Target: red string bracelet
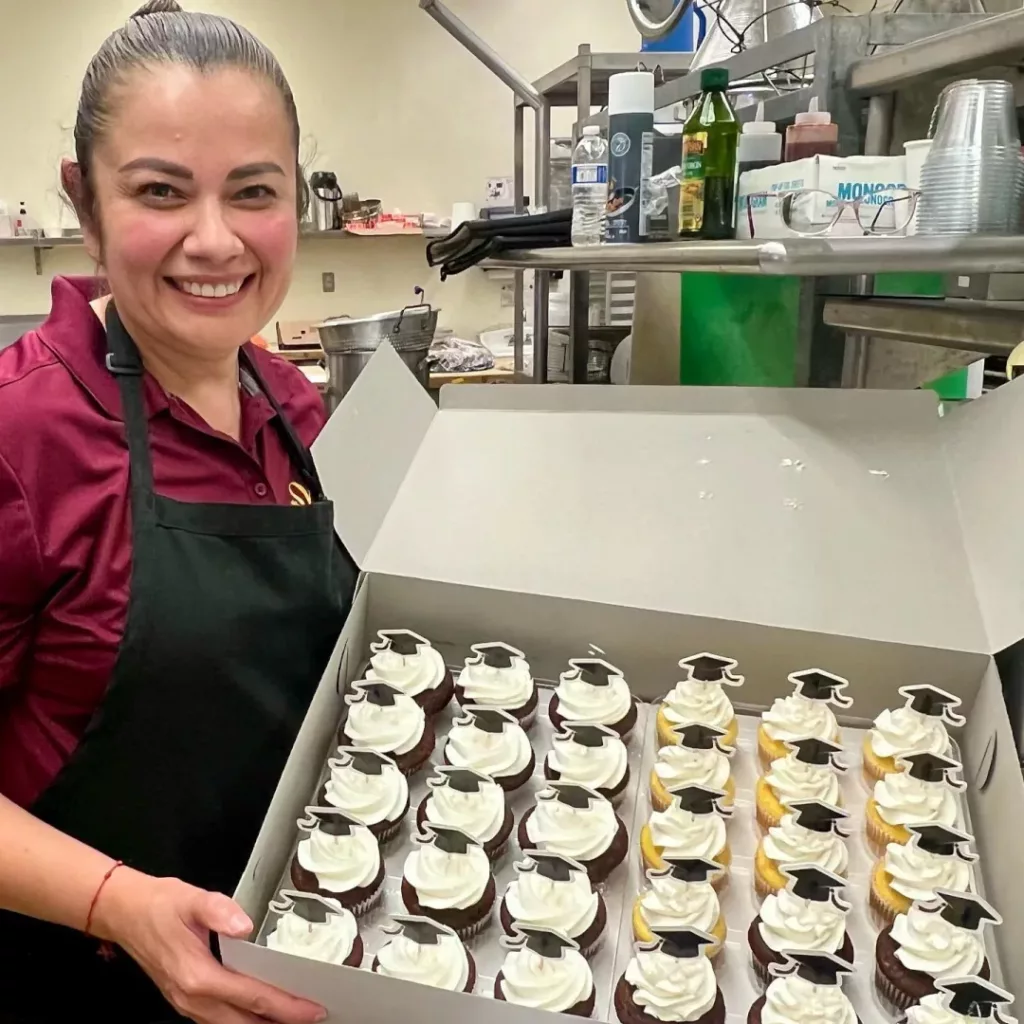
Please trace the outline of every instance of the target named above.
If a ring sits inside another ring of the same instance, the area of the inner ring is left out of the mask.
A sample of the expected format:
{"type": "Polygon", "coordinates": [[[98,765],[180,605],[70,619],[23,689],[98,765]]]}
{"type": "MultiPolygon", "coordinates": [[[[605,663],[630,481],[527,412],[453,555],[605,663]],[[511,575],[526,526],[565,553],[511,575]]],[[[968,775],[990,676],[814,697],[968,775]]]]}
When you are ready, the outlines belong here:
{"type": "Polygon", "coordinates": [[[91,936],[91,932],[94,913],[99,898],[104,888],[111,877],[118,868],[124,865],[123,861],[118,860],[109,868],[103,877],[91,901],[88,912],[84,930],[85,935],[91,936]]]}

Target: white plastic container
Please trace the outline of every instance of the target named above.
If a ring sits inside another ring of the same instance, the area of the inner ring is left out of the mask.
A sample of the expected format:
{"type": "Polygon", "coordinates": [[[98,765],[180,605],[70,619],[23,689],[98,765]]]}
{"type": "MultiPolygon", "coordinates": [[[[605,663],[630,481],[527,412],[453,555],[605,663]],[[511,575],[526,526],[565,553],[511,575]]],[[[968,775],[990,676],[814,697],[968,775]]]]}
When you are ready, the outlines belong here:
{"type": "Polygon", "coordinates": [[[782,135],[777,131],[775,123],[764,120],[764,101],[758,101],[756,118],[743,124],[738,144],[737,159],[738,173],[780,163],[783,143],[782,135]]]}

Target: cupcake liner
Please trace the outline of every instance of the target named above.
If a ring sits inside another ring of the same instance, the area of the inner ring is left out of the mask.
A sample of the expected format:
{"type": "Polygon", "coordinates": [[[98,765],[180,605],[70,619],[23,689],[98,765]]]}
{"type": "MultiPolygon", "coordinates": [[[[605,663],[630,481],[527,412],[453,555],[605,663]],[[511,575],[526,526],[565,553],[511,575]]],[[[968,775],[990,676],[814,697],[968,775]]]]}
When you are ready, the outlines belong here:
{"type": "Polygon", "coordinates": [[[762,990],[766,989],[772,979],[767,965],[762,965],[755,957],[751,956],[750,962],[756,981],[762,990]]]}
{"type": "Polygon", "coordinates": [[[528,732],[532,728],[536,721],[537,717],[537,711],[536,708],[524,718],[519,719],[519,723],[523,730],[528,732]]]}
{"type": "Polygon", "coordinates": [[[761,902],[777,891],[774,885],[755,870],[753,874],[755,894],[761,902]]]}
{"type": "Polygon", "coordinates": [[[465,942],[482,932],[489,925],[492,915],[493,905],[481,919],[462,928],[455,929],[457,936],[465,942]]]}
{"type": "MultiPolygon", "coordinates": [[[[865,817],[865,829],[868,842],[878,857],[884,857],[889,842],[901,842],[898,838],[892,834],[883,822],[875,821],[872,814],[868,813],[865,817]]],[[[869,809],[874,805],[868,804],[869,809]]]]}
{"type": "Polygon", "coordinates": [[[393,841],[399,834],[401,830],[404,818],[404,816],[389,824],[386,828],[374,834],[379,844],[382,848],[393,841]]]}
{"type": "Polygon", "coordinates": [[[883,1005],[894,1014],[900,1014],[914,1004],[913,997],[900,991],[893,983],[889,981],[881,971],[876,969],[875,978],[876,992],[883,1005]]]}
{"type": "Polygon", "coordinates": [[[878,930],[883,930],[892,924],[898,915],[895,909],[885,901],[873,883],[870,888],[869,903],[873,922],[878,930]]]}
{"type": "MultiPolygon", "coordinates": [[[[767,834],[771,828],[781,825],[782,815],[776,814],[761,801],[757,801],[756,806],[756,820],[763,833],[767,834]]],[[[783,806],[783,815],[786,810],[783,806]]]]}
{"type": "Polygon", "coordinates": [[[505,839],[507,840],[494,850],[486,851],[489,860],[493,866],[504,857],[508,850],[509,846],[509,839],[505,839]]]}
{"type": "Polygon", "coordinates": [[[384,884],[383,883],[378,888],[376,892],[363,901],[348,908],[357,919],[366,915],[380,903],[383,897],[384,891],[384,884]]]}

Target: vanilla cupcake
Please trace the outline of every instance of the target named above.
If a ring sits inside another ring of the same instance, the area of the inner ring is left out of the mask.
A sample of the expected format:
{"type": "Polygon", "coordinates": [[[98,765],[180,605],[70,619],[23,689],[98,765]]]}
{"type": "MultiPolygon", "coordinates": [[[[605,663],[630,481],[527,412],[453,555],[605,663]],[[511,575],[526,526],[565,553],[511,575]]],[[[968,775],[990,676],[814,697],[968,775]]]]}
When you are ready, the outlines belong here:
{"type": "Polygon", "coordinates": [[[502,642],[490,642],[471,646],[472,655],[468,657],[455,685],[456,700],[463,709],[469,706],[503,710],[513,715],[524,729],[529,729],[535,720],[538,701],[536,685],[524,653],[502,642]]]}
{"type": "Polygon", "coordinates": [[[767,775],[758,780],[755,791],[756,814],[759,825],[766,831],[780,823],[787,810],[795,803],[812,799],[837,807],[842,807],[840,773],[847,769],[835,758],[842,748],[828,741],[813,738],[788,742],[792,753],[771,763],[767,775]]]}
{"type": "Polygon", "coordinates": [[[760,841],[755,854],[754,873],[755,890],[762,899],[785,888],[789,881],[783,871],[784,866],[794,864],[815,865],[833,874],[845,877],[849,869],[849,854],[841,824],[848,816],[847,811],[816,801],[795,803],[791,813],[784,815],[780,825],[772,828],[760,841]]]}
{"type": "Polygon", "coordinates": [[[698,786],[689,786],[674,792],[672,804],[664,811],[654,811],[641,830],[640,839],[641,853],[646,870],[660,871],[666,866],[666,858],[702,858],[715,861],[723,870],[714,883],[717,888],[722,889],[727,882],[732,855],[726,832],[726,817],[731,814],[731,809],[721,805],[723,793],[698,786]]]}
{"type": "Polygon", "coordinates": [[[283,889],[277,900],[270,902],[269,908],[275,918],[273,927],[267,934],[263,945],[277,952],[331,964],[355,967],[361,966],[364,950],[354,915],[337,900],[303,892],[283,889]]]}
{"type": "Polygon", "coordinates": [[[421,768],[429,759],[434,749],[435,735],[433,726],[419,703],[390,684],[375,681],[361,680],[353,683],[353,692],[345,696],[347,711],[339,736],[339,745],[373,750],[390,756],[403,774],[410,775],[421,768]]]}
{"type": "Polygon", "coordinates": [[[471,769],[444,766],[436,768],[435,775],[427,780],[428,794],[421,803],[416,817],[420,827],[428,823],[453,826],[470,835],[482,846],[485,853],[492,862],[498,860],[505,851],[514,823],[514,817],[503,789],[489,776],[471,769]]]}
{"type": "Polygon", "coordinates": [[[338,809],[348,816],[367,826],[381,844],[386,843],[397,834],[410,806],[410,797],[408,781],[392,758],[372,750],[353,747],[341,747],[338,752],[341,757],[328,759],[329,776],[319,795],[319,802],[338,809]]]}
{"type": "Polygon", "coordinates": [[[674,731],[678,738],[678,745],[663,746],[659,749],[656,762],[649,781],[652,805],[656,811],[665,811],[672,803],[672,791],[694,785],[723,792],[722,805],[730,808],[735,802],[736,783],[731,773],[731,759],[736,747],[724,747],[725,731],[716,727],[696,724],[675,727],[674,731]]]}
{"type": "Polygon", "coordinates": [[[676,731],[678,726],[697,724],[712,726],[724,731],[722,746],[734,748],[738,737],[738,724],[732,704],[723,689],[724,685],[735,687],[743,685],[744,676],[732,673],[737,664],[735,660],[707,653],[680,660],[679,665],[688,673],[665,697],[657,713],[656,726],[658,746],[678,745],[679,737],[676,731]]]}
{"type": "Polygon", "coordinates": [[[536,766],[535,755],[528,737],[516,718],[507,712],[489,708],[467,707],[462,717],[455,719],[448,735],[443,754],[445,762],[451,766],[471,769],[488,775],[508,793],[523,787],[530,778],[536,766]]]}
{"type": "Polygon", "coordinates": [[[428,716],[436,715],[447,706],[454,693],[453,679],[440,654],[427,639],[410,630],[379,630],[379,640],[371,645],[370,665],[366,673],[367,680],[383,682],[394,686],[421,705],[428,716]]]}
{"type": "Polygon", "coordinates": [[[380,950],[371,965],[371,970],[383,976],[454,992],[473,993],[478,973],[475,962],[454,930],[423,916],[394,915],[392,924],[382,929],[393,937],[380,950]]]}
{"type": "Polygon", "coordinates": [[[582,785],[594,790],[614,803],[624,795],[630,778],[627,749],[618,733],[609,727],[568,722],[563,725],[564,730],[552,739],[552,748],[545,761],[544,773],[547,780],[562,781],[582,785]]]}
{"type": "Polygon", "coordinates": [[[656,942],[658,932],[693,929],[710,935],[715,941],[704,949],[710,958],[715,959],[722,952],[727,932],[727,925],[717,892],[711,880],[720,876],[723,870],[717,862],[703,858],[664,858],[666,867],[661,871],[647,870],[648,887],[640,893],[634,904],[632,917],[633,935],[638,943],[656,942]]]}
{"type": "Polygon", "coordinates": [[[549,704],[549,717],[556,730],[560,730],[566,721],[606,726],[614,730],[624,739],[628,738],[637,721],[637,707],[621,670],[601,658],[583,658],[569,660],[570,669],[560,675],[559,684],[549,704]]]}
{"type": "Polygon", "coordinates": [[[840,728],[829,703],[846,710],[853,704],[852,700],[842,692],[850,683],[845,679],[817,668],[791,673],[788,678],[795,688],[791,695],[776,699],[769,710],[764,711],[758,733],[758,747],[762,766],[766,768],[774,761],[784,757],[789,753],[788,743],[795,740],[815,738],[841,744],[840,728]]]}

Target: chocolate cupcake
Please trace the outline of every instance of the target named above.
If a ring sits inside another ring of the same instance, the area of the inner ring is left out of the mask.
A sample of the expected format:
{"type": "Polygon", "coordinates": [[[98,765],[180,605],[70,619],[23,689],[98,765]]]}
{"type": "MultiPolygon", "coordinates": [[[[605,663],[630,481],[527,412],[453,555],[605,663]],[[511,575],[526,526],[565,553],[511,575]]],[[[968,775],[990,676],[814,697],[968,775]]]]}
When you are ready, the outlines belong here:
{"type": "Polygon", "coordinates": [[[603,659],[590,657],[569,660],[570,669],[560,675],[559,684],[549,704],[548,713],[555,730],[561,730],[566,722],[608,726],[624,739],[628,738],[636,724],[638,711],[622,671],[603,659]]]}
{"type": "Polygon", "coordinates": [[[373,750],[390,755],[403,775],[410,775],[420,769],[429,759],[435,746],[435,734],[433,724],[426,716],[422,707],[395,687],[383,682],[360,680],[353,683],[353,692],[346,696],[347,712],[339,734],[339,745],[373,750]]]}
{"type": "Polygon", "coordinates": [[[381,975],[457,992],[472,993],[476,985],[477,971],[474,960],[453,930],[426,917],[397,915],[384,930],[394,936],[378,953],[371,965],[371,970],[381,975]]]}
{"type": "Polygon", "coordinates": [[[426,781],[430,792],[420,805],[417,814],[417,824],[422,828],[427,822],[456,827],[473,837],[482,847],[489,860],[496,861],[505,851],[514,823],[514,816],[503,789],[487,775],[470,769],[445,766],[436,768],[434,776],[426,781]]]}
{"type": "Polygon", "coordinates": [[[425,833],[416,837],[417,848],[406,859],[401,886],[402,901],[411,915],[427,917],[452,929],[463,940],[476,934],[486,926],[496,898],[496,889],[489,861],[480,844],[471,836],[454,827],[437,824],[426,824],[425,833]]]}
{"type": "Polygon", "coordinates": [[[445,743],[443,755],[445,763],[454,767],[467,768],[488,775],[506,792],[512,792],[522,787],[530,779],[536,766],[535,755],[527,735],[514,716],[500,709],[467,707],[464,715],[454,721],[445,743]]]}
{"type": "Polygon", "coordinates": [[[559,854],[533,850],[524,862],[515,864],[516,878],[508,886],[500,907],[500,921],[506,934],[514,938],[523,927],[538,927],[552,929],[574,941],[584,957],[589,958],[595,954],[603,936],[607,921],[607,910],[603,898],[594,889],[585,868],[577,862],[559,854]]]}
{"type": "Polygon", "coordinates": [[[830,954],[794,952],[788,956],[784,965],[777,965],[772,968],[773,979],[762,997],[753,1004],[747,1016],[747,1024],[762,1024],[765,1010],[769,1010],[770,1020],[784,1024],[802,1024],[805,1020],[827,1021],[831,1024],[858,1024],[858,1018],[850,1001],[842,990],[843,978],[854,971],[853,964],[830,954]]]}
{"type": "Polygon", "coordinates": [[[381,844],[386,843],[398,833],[410,806],[409,783],[392,758],[372,750],[352,747],[343,747],[339,749],[340,758],[327,760],[330,774],[319,792],[317,799],[320,805],[335,807],[351,818],[367,826],[381,844]]]}
{"type": "Polygon", "coordinates": [[[494,998],[527,1007],[532,1010],[545,1010],[583,1017],[592,1017],[596,1002],[596,990],[590,966],[573,941],[555,930],[523,925],[515,938],[504,938],[502,942],[510,951],[494,981],[494,998]]]}
{"type": "Polygon", "coordinates": [[[577,861],[586,869],[592,883],[603,882],[625,858],[628,848],[628,840],[625,826],[615,813],[610,801],[586,787],[562,782],[553,782],[537,795],[537,804],[522,817],[518,831],[518,842],[524,853],[537,849],[561,854],[577,861]]]}
{"type": "Polygon", "coordinates": [[[317,895],[284,889],[276,900],[271,902],[268,909],[278,916],[263,943],[269,949],[326,963],[355,967],[361,967],[364,951],[354,915],[342,906],[338,900],[317,895]]]}
{"type": "Polygon", "coordinates": [[[523,652],[502,642],[474,644],[455,685],[455,696],[460,707],[482,707],[507,711],[517,719],[524,729],[529,729],[535,720],[538,702],[536,685],[523,652]]]}
{"type": "Polygon", "coordinates": [[[552,781],[563,781],[588,787],[615,803],[624,795],[630,778],[627,750],[623,741],[611,727],[568,722],[563,724],[563,731],[554,737],[551,750],[545,761],[544,777],[552,781]]]}
{"type": "Polygon", "coordinates": [[[428,716],[435,716],[448,705],[454,693],[454,681],[440,654],[427,639],[409,630],[379,630],[379,640],[371,645],[370,665],[365,675],[368,680],[388,683],[416,701],[428,716]]]}
{"type": "Polygon", "coordinates": [[[896,1012],[903,1011],[926,996],[936,993],[938,982],[975,975],[986,981],[990,976],[990,967],[986,958],[984,929],[987,922],[1001,923],[1001,917],[988,903],[976,895],[938,890],[936,902],[914,903],[907,915],[899,915],[893,924],[879,935],[876,945],[876,986],[881,999],[896,1012]]]}
{"type": "Polygon", "coordinates": [[[977,977],[971,977],[938,983],[939,993],[925,997],[906,1011],[906,1024],[978,1024],[979,1020],[991,1021],[995,1024],[1012,1024],[1012,1020],[1005,1012],[1015,999],[1011,993],[977,977]]]}
{"type": "Polygon", "coordinates": [[[663,1024],[668,1021],[683,1024],[725,1024],[725,1003],[710,959],[702,950],[716,941],[711,935],[692,929],[656,930],[657,942],[638,946],[614,992],[614,1008],[620,1024],[663,1024]]]}
{"type": "Polygon", "coordinates": [[[789,880],[787,888],[767,897],[758,916],[748,930],[748,940],[754,971],[761,983],[767,986],[771,980],[773,966],[784,965],[790,953],[823,953],[837,956],[846,963],[852,963],[854,958],[853,944],[847,929],[847,918],[850,908],[838,895],[846,883],[843,878],[812,865],[788,865],[783,870],[789,880]]]}
{"type": "Polygon", "coordinates": [[[357,917],[366,914],[379,900],[385,875],[385,868],[377,841],[368,828],[334,808],[310,808],[306,809],[307,817],[298,821],[298,828],[306,835],[299,842],[290,867],[291,880],[296,889],[336,900],[357,917]]]}

